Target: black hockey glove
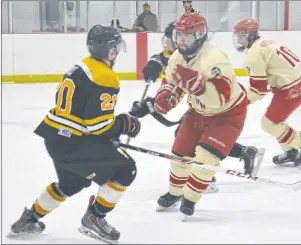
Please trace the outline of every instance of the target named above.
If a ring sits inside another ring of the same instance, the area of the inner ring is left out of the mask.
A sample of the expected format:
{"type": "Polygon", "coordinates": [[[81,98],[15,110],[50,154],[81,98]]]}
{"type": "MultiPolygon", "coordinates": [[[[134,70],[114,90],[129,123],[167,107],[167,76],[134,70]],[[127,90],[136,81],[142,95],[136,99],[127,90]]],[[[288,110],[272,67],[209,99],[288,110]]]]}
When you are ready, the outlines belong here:
{"type": "Polygon", "coordinates": [[[134,102],[130,112],[129,113],[130,115],[138,118],[142,118],[151,113],[155,112],[154,107],[154,98],[148,97],[146,99],[141,102],[137,101],[134,102]]]}
{"type": "Polygon", "coordinates": [[[127,114],[120,114],[116,116],[116,120],[120,120],[121,122],[121,130],[120,134],[124,134],[129,136],[130,137],[136,137],[140,131],[141,127],[140,121],[138,119],[127,114]]]}
{"type": "Polygon", "coordinates": [[[153,55],[150,59],[147,64],[143,69],[142,71],[144,76],[145,81],[147,81],[152,80],[154,83],[160,75],[163,68],[163,63],[162,63],[160,55],[153,55]]]}

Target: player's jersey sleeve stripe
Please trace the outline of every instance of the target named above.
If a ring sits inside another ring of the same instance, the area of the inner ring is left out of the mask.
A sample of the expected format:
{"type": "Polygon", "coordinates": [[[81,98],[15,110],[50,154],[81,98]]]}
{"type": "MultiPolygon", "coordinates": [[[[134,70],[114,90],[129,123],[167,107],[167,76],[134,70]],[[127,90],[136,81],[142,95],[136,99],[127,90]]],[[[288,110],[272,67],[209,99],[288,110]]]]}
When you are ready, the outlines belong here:
{"type": "Polygon", "coordinates": [[[267,80],[267,76],[251,76],[249,77],[255,80],[267,80]]]}
{"type": "Polygon", "coordinates": [[[47,115],[44,119],[44,123],[48,125],[53,128],[58,129],[65,128],[71,131],[72,133],[73,134],[78,136],[82,136],[83,132],[77,130],[71,127],[69,127],[65,125],[63,125],[51,120],[47,115]]]}
{"type": "Polygon", "coordinates": [[[288,84],[281,87],[280,89],[282,90],[290,88],[296,85],[297,83],[298,85],[301,81],[301,78],[298,79],[288,84]]]}
{"type": "Polygon", "coordinates": [[[89,132],[87,128],[72,121],[56,116],[50,113],[48,113],[47,117],[52,121],[57,123],[62,124],[74,129],[83,133],[87,133],[89,132]]]}
{"type": "Polygon", "coordinates": [[[96,131],[92,131],[91,134],[98,135],[99,135],[109,130],[113,125],[115,121],[114,119],[112,122],[111,120],[111,123],[96,131]]]}
{"type": "Polygon", "coordinates": [[[263,78],[258,79],[254,79],[252,76],[250,79],[250,90],[260,95],[264,95],[268,93],[267,85],[267,80],[263,78]]]}
{"type": "Polygon", "coordinates": [[[106,114],[95,118],[89,119],[85,119],[84,121],[87,126],[93,126],[97,124],[101,123],[108,120],[109,119],[113,119],[114,117],[114,113],[109,113],[111,114],[106,114]]]}
{"type": "Polygon", "coordinates": [[[99,131],[100,130],[109,125],[114,123],[115,118],[111,118],[107,120],[100,123],[96,124],[92,126],[87,126],[88,130],[91,132],[99,131]]]}
{"type": "Polygon", "coordinates": [[[250,87],[250,91],[251,91],[261,96],[263,96],[267,94],[269,92],[265,91],[267,92],[262,92],[258,90],[253,87],[250,87]]]}
{"type": "Polygon", "coordinates": [[[58,117],[69,120],[69,121],[73,121],[73,122],[78,124],[84,127],[85,127],[85,123],[84,120],[76,116],[69,114],[58,113],[57,111],[54,111],[54,113],[50,113],[58,117]]]}

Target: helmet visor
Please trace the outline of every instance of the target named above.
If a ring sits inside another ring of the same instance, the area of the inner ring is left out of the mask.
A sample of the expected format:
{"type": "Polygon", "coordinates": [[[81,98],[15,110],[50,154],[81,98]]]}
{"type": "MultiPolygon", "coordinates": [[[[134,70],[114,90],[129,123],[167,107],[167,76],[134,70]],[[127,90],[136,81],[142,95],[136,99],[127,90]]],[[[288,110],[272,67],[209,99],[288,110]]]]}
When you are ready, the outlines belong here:
{"type": "Polygon", "coordinates": [[[126,50],[126,44],[124,40],[122,38],[121,41],[114,45],[114,43],[110,48],[108,54],[109,61],[110,60],[114,60],[120,52],[124,52],[125,54],[126,50]]]}
{"type": "Polygon", "coordinates": [[[247,48],[248,44],[248,33],[246,32],[241,32],[235,31],[233,34],[233,44],[237,51],[241,52],[243,51],[247,48]]]}

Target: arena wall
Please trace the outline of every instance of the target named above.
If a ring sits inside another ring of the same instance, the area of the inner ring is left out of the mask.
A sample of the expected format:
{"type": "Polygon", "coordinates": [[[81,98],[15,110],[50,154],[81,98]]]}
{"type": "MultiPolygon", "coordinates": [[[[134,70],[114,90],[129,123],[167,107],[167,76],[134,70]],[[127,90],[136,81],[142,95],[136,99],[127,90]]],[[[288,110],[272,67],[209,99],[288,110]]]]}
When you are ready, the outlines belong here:
{"type": "MultiPolygon", "coordinates": [[[[59,82],[65,72],[66,72],[75,64],[88,54],[86,46],[86,34],[80,33],[76,34],[2,34],[2,83],[40,83],[59,82]]],[[[114,69],[118,74],[121,80],[142,80],[142,69],[151,55],[162,51],[162,33],[124,33],[123,37],[126,43],[127,48],[126,52],[119,55],[114,69]]],[[[235,50],[232,44],[232,32],[221,32],[215,34],[211,42],[219,47],[227,53],[232,62],[234,70],[237,76],[248,76],[243,66],[243,56],[235,50]]],[[[261,32],[261,36],[266,39],[274,39],[282,43],[288,47],[297,55],[301,58],[301,50],[300,46],[301,40],[301,31],[271,31],[269,32],[261,32]]]]}

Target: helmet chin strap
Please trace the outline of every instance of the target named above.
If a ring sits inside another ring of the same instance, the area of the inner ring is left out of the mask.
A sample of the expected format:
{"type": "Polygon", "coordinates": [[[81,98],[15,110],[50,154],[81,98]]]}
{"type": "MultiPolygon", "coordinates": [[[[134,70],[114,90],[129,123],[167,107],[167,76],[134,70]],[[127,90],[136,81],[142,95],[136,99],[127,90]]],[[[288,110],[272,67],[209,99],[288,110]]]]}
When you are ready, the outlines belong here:
{"type": "Polygon", "coordinates": [[[198,48],[193,54],[185,55],[184,55],[187,61],[188,62],[196,57],[199,57],[201,52],[201,50],[205,42],[204,41],[203,45],[198,48]]]}
{"type": "Polygon", "coordinates": [[[118,55],[118,52],[113,53],[112,54],[110,50],[107,58],[107,59],[109,63],[108,65],[109,65],[112,69],[115,64],[116,59],[118,55]]]}
{"type": "Polygon", "coordinates": [[[242,44],[240,44],[236,46],[237,51],[242,52],[246,49],[242,44]]]}
{"type": "Polygon", "coordinates": [[[202,46],[201,46],[192,54],[187,56],[188,59],[191,59],[197,56],[201,51],[202,46]]]}
{"type": "Polygon", "coordinates": [[[113,68],[113,66],[114,66],[116,61],[117,55],[116,55],[114,59],[110,60],[108,58],[108,60],[110,63],[110,67],[113,68]]]}

